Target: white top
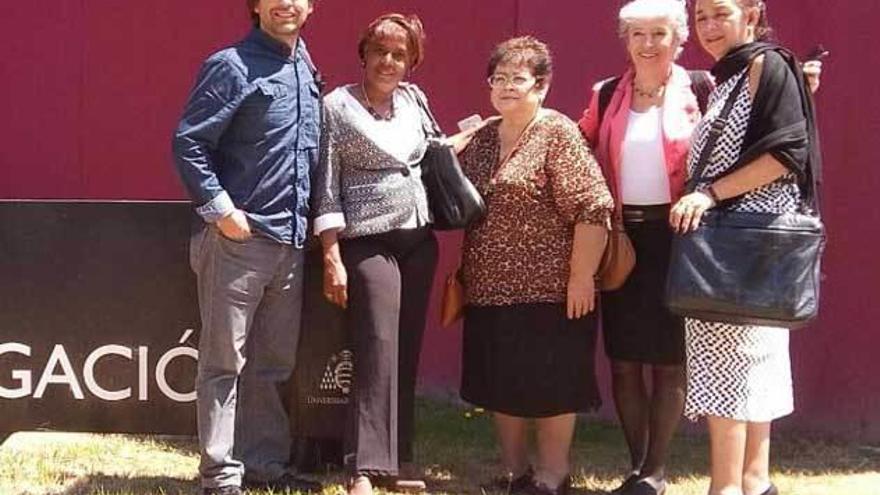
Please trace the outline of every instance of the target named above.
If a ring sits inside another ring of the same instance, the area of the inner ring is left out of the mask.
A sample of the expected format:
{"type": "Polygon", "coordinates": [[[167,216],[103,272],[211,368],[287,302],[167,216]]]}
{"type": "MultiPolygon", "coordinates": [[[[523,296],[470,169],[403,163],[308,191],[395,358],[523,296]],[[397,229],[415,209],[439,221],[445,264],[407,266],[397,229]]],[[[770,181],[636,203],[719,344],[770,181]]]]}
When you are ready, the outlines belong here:
{"type": "Polygon", "coordinates": [[[653,105],[648,111],[641,113],[630,110],[626,133],[622,145],[621,169],[620,178],[622,202],[628,205],[652,205],[667,204],[671,202],[670,185],[665,161],[660,108],[653,105]]]}

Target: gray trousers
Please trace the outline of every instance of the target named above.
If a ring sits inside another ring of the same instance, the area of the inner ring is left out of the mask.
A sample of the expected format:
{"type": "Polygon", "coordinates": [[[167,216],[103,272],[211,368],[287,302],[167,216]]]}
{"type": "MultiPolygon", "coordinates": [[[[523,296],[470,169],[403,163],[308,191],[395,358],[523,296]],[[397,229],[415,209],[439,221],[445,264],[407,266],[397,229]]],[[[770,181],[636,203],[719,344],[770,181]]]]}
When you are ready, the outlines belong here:
{"type": "Polygon", "coordinates": [[[199,443],[201,458],[199,469],[202,487],[211,488],[241,484],[246,471],[248,480],[269,481],[283,475],[289,469],[290,437],[284,384],[293,372],[299,339],[303,289],[303,251],[258,234],[243,243],[226,239],[215,226],[207,226],[191,238],[190,253],[192,267],[196,274],[202,327],[199,342],[199,361],[196,387],[199,443]]]}

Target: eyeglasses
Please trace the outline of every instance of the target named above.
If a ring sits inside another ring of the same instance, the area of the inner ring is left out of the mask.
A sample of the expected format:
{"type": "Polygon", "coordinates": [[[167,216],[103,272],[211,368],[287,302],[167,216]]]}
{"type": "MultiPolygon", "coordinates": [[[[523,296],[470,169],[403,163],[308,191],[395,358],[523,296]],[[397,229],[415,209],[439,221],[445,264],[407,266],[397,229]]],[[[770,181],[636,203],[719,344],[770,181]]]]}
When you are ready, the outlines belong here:
{"type": "Polygon", "coordinates": [[[490,87],[495,88],[502,88],[512,84],[515,89],[525,89],[533,82],[537,82],[537,79],[520,75],[514,76],[509,76],[501,74],[496,74],[487,78],[487,81],[490,87]]]}

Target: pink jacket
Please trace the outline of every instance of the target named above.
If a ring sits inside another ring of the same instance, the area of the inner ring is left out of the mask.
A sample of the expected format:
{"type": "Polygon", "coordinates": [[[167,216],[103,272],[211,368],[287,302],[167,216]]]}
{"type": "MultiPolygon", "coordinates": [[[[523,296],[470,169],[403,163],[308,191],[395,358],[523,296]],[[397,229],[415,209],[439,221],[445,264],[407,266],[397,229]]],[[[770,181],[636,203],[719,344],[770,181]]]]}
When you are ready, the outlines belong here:
{"type": "MultiPolygon", "coordinates": [[[[595,85],[589,107],[578,124],[590,144],[607,180],[617,207],[621,209],[620,176],[622,143],[626,133],[633,92],[632,85],[634,72],[631,67],[622,77],[609,103],[600,127],[599,123],[598,96],[603,81],[595,85]]],[[[671,196],[674,203],[682,194],[687,177],[686,165],[692,134],[701,116],[696,98],[691,89],[691,80],[686,70],[675,64],[666,89],[662,110],[663,146],[671,196]]]]}

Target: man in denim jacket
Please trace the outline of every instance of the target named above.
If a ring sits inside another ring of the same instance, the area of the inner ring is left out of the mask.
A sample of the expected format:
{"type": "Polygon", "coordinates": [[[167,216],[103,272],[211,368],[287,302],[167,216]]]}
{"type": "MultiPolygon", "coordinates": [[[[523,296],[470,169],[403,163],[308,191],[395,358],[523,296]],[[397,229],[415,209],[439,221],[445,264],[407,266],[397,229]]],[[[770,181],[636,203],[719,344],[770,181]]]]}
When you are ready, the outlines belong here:
{"type": "Polygon", "coordinates": [[[201,482],[204,494],[239,494],[243,484],[247,487],[317,491],[320,485],[294,477],[289,470],[290,434],[283,386],[294,367],[299,337],[303,282],[303,266],[310,187],[310,173],[317,161],[320,121],[318,77],[300,33],[317,0],[246,0],[255,27],[243,41],[210,56],[203,65],[173,140],[173,150],[178,171],[202,221],[191,239],[190,259],[197,278],[202,327],[200,336],[197,400],[201,482]]]}

